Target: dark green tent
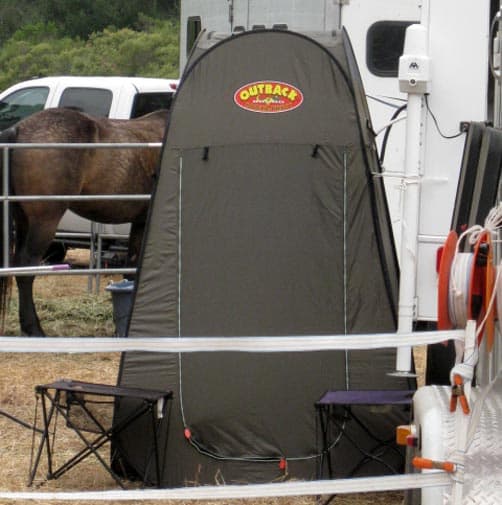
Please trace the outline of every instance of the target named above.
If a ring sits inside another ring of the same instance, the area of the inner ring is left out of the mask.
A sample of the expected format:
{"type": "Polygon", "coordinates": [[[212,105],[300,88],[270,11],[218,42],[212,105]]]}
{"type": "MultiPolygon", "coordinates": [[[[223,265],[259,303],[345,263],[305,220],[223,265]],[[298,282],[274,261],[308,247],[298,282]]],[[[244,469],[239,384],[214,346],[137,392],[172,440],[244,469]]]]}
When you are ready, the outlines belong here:
{"type": "MultiPolygon", "coordinates": [[[[398,272],[390,224],[364,92],[348,38],[343,31],[310,37],[286,31],[267,30],[249,32],[219,40],[213,33],[201,38],[188,66],[173,105],[145,239],[128,332],[130,336],[266,336],[347,334],[395,331],[398,272]]],[[[154,353],[127,353],[122,357],[119,384],[174,389],[174,401],[168,438],[161,441],[165,463],[162,485],[252,482],[270,481],[286,475],[281,461],[286,461],[289,478],[315,479],[320,450],[315,403],[325,390],[336,388],[408,389],[407,381],[387,376],[394,368],[394,350],[369,352],[213,353],[160,354],[154,353]],[[192,438],[184,437],[186,427],[192,438]]],[[[123,435],[114,443],[127,465],[143,475],[150,445],[147,427],[123,435]]],[[[391,409],[385,413],[369,411],[362,413],[383,436],[391,436],[405,413],[391,409]]],[[[353,448],[342,444],[336,449],[335,474],[342,476],[358,461],[353,448]]],[[[382,472],[382,467],[370,464],[362,467],[361,474],[382,472]]]]}

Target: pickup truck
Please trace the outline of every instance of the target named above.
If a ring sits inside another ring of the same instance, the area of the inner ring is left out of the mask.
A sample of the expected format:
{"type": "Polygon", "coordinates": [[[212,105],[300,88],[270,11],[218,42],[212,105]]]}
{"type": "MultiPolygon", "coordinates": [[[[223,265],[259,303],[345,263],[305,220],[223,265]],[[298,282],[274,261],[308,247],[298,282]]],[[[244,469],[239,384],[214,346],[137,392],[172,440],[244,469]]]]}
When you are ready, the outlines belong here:
{"type": "MultiPolygon", "coordinates": [[[[179,80],[173,79],[130,77],[87,77],[55,76],[34,79],[16,84],[0,93],[0,131],[12,125],[27,116],[45,108],[56,107],[73,107],[95,116],[123,119],[135,118],[156,110],[169,108],[179,80]]],[[[129,224],[114,225],[110,224],[93,224],[68,210],[59,224],[57,238],[49,252],[49,260],[57,262],[63,260],[67,247],[90,247],[91,238],[100,238],[103,249],[120,250],[122,244],[126,243],[130,227],[129,224]]],[[[114,253],[109,253],[109,257],[116,257],[114,253]]]]}

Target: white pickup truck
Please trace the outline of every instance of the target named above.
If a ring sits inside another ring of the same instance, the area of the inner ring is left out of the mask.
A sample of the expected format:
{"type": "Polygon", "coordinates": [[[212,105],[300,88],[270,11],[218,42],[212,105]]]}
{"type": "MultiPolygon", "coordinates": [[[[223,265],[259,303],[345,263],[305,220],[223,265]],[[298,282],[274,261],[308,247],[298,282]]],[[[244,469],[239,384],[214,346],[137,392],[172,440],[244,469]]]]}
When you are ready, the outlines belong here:
{"type": "MultiPolygon", "coordinates": [[[[0,93],[0,131],[8,127],[27,116],[45,108],[58,107],[73,107],[95,116],[123,119],[135,118],[159,109],[168,109],[179,80],[173,79],[130,77],[85,77],[55,76],[24,81],[13,86],[0,93]]],[[[93,238],[100,237],[104,248],[111,248],[126,241],[129,231],[129,225],[94,224],[68,211],[63,217],[58,228],[57,240],[51,248],[50,261],[59,261],[63,259],[67,246],[80,246],[89,247],[92,229],[93,238]]]]}

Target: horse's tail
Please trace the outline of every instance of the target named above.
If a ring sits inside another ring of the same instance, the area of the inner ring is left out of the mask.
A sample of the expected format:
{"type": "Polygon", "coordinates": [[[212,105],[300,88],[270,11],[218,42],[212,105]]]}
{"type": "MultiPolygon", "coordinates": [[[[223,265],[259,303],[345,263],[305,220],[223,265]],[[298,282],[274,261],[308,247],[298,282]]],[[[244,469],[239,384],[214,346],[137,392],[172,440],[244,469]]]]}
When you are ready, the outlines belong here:
{"type": "MultiPolygon", "coordinates": [[[[13,237],[12,212],[8,212],[9,218],[6,224],[4,218],[5,211],[3,201],[0,204],[0,266],[3,267],[10,265],[13,254],[13,237]],[[8,258],[5,258],[4,247],[6,242],[6,238],[8,238],[9,247],[7,251],[8,258]],[[7,224],[8,229],[4,230],[7,224]]],[[[0,275],[0,322],[2,334],[4,333],[6,312],[8,307],[8,302],[10,297],[12,282],[12,277],[8,276],[0,275]]],[[[0,132],[0,143],[15,143],[17,138],[17,128],[14,126],[0,132]]],[[[0,149],[0,154],[0,194],[3,195],[11,188],[5,188],[4,165],[4,149],[0,149]]]]}

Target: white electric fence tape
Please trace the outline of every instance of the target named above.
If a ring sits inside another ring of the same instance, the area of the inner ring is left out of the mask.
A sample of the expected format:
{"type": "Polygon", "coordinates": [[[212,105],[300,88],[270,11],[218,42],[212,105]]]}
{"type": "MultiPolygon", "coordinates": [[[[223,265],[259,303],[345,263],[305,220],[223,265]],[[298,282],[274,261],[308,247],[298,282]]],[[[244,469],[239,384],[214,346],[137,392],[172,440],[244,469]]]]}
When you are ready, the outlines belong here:
{"type": "MultiPolygon", "coordinates": [[[[406,334],[387,333],[363,335],[267,337],[229,337],[132,338],[0,337],[0,352],[19,353],[37,352],[58,353],[122,352],[131,351],[168,352],[232,351],[253,352],[276,352],[363,349],[387,348],[433,344],[447,340],[464,340],[464,330],[449,330],[451,331],[417,332],[406,334]]],[[[377,477],[236,486],[207,486],[167,489],[94,491],[84,492],[0,492],[0,499],[17,500],[73,501],[78,500],[100,501],[111,500],[201,500],[313,495],[387,491],[451,485],[451,476],[442,472],[432,473],[377,477]]]]}
{"type": "Polygon", "coordinates": [[[398,334],[390,333],[359,335],[347,335],[263,337],[186,337],[126,338],[105,337],[87,338],[65,337],[0,337],[0,352],[23,353],[43,352],[49,353],[127,352],[132,351],[165,352],[214,352],[229,351],[252,352],[276,352],[336,350],[354,350],[386,348],[395,348],[403,346],[411,346],[428,345],[449,340],[464,340],[464,330],[445,330],[447,331],[414,332],[398,334]]]}
{"type": "Polygon", "coordinates": [[[355,493],[360,492],[379,492],[451,485],[452,481],[449,474],[442,472],[430,472],[432,473],[398,475],[379,477],[340,479],[304,482],[300,481],[270,484],[205,486],[164,489],[130,490],[115,490],[83,492],[0,492],[0,499],[19,500],[51,500],[66,501],[83,500],[94,501],[117,500],[123,501],[134,500],[203,500],[303,496],[311,496],[355,493]]]}

